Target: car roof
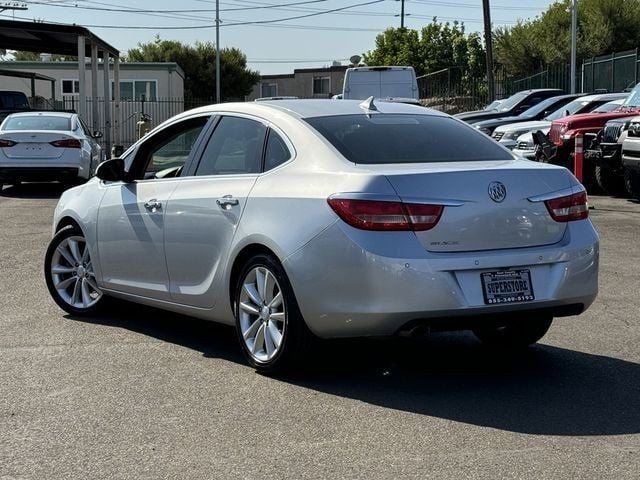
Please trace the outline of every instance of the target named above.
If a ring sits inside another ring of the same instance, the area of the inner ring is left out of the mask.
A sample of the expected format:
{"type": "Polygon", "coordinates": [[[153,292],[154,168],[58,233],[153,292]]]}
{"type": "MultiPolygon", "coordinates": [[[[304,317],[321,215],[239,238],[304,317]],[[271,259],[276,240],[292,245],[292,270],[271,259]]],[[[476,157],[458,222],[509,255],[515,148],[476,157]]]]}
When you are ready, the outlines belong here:
{"type": "Polygon", "coordinates": [[[596,101],[604,101],[606,102],[626,98],[628,95],[628,93],[606,93],[604,94],[597,94],[585,95],[579,99],[584,100],[591,102],[596,101]]]}
{"type": "Polygon", "coordinates": [[[362,106],[364,102],[360,100],[309,99],[308,99],[284,100],[238,103],[227,103],[205,106],[184,113],[231,112],[244,113],[257,115],[264,114],[269,111],[287,114],[299,118],[309,118],[313,117],[358,114],[420,114],[438,116],[448,116],[441,112],[416,105],[383,101],[374,99],[375,110],[369,110],[362,106]]]}
{"type": "Polygon", "coordinates": [[[54,116],[70,118],[77,114],[70,112],[48,111],[27,111],[25,112],[18,112],[8,115],[12,117],[29,116],[54,116]]]}

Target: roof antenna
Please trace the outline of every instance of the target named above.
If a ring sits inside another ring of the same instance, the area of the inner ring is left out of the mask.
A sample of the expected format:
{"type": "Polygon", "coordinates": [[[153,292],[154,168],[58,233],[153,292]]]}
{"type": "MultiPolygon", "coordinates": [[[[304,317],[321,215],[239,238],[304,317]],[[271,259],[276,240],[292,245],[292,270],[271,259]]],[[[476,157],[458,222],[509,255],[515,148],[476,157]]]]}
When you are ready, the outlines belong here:
{"type": "Polygon", "coordinates": [[[374,103],[374,98],[372,95],[361,103],[359,105],[361,108],[372,111],[378,111],[377,107],[374,103]]]}

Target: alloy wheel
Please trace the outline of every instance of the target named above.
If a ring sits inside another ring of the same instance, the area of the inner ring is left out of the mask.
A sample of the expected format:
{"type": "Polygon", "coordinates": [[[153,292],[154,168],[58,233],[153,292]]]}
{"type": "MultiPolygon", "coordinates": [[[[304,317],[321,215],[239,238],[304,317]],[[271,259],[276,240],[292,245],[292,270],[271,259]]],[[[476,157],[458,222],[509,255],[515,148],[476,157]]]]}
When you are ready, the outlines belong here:
{"type": "Polygon", "coordinates": [[[83,236],[73,235],[62,239],[55,249],[51,258],[50,269],[49,273],[54,287],[60,299],[73,308],[83,310],[93,307],[101,298],[103,294],[96,282],[88,246],[83,236]]]}
{"type": "Polygon", "coordinates": [[[247,351],[256,362],[263,363],[268,362],[276,356],[283,345],[286,326],[286,308],[281,287],[273,273],[267,267],[257,266],[248,272],[243,281],[238,302],[238,311],[241,336],[247,351]]]}

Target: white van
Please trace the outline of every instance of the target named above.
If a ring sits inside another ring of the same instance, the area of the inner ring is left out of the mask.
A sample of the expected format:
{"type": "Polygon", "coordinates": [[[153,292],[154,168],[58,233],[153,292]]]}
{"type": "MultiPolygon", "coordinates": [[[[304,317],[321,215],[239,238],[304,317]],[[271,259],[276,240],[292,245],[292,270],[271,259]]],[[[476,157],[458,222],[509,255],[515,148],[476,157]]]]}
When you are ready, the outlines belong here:
{"type": "Polygon", "coordinates": [[[366,99],[372,96],[377,99],[383,99],[406,103],[418,103],[419,97],[418,87],[414,68],[405,66],[376,66],[372,67],[358,67],[348,68],[345,73],[342,99],[366,99]]]}

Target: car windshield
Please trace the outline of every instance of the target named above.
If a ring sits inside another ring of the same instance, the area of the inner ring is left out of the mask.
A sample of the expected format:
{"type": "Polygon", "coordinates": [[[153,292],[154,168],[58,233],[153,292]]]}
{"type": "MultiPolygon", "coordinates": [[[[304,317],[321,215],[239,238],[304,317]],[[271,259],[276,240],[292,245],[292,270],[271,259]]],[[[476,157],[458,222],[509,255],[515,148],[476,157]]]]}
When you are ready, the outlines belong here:
{"type": "Polygon", "coordinates": [[[484,110],[490,111],[491,110],[496,110],[503,101],[501,100],[495,100],[484,108],[484,110]]]}
{"type": "Polygon", "coordinates": [[[621,102],[619,101],[614,101],[606,103],[605,103],[592,110],[591,111],[591,112],[596,113],[602,113],[611,112],[617,109],[621,106],[621,102]]]}
{"type": "Polygon", "coordinates": [[[385,164],[501,160],[512,160],[512,156],[487,136],[472,129],[451,118],[439,116],[411,114],[360,114],[307,118],[306,121],[331,143],[346,159],[358,164],[385,164]]]}
{"type": "Polygon", "coordinates": [[[37,115],[32,116],[21,116],[11,117],[7,119],[2,130],[10,130],[14,131],[19,130],[45,130],[70,131],[70,118],[66,117],[47,115],[37,115]]]}
{"type": "Polygon", "coordinates": [[[553,112],[544,119],[548,121],[552,121],[561,118],[565,116],[574,114],[582,110],[586,106],[590,103],[588,100],[577,99],[564,105],[553,112]]]}
{"type": "Polygon", "coordinates": [[[551,97],[533,106],[521,113],[518,117],[528,118],[529,117],[535,116],[547,110],[549,106],[553,105],[560,101],[560,99],[556,97],[551,97]]]}
{"type": "Polygon", "coordinates": [[[640,106],[640,83],[633,88],[633,89],[625,100],[622,106],[625,107],[636,107],[640,106]]]}
{"type": "Polygon", "coordinates": [[[506,99],[498,106],[498,110],[502,112],[508,111],[517,105],[528,96],[528,92],[519,92],[506,99]]]}

